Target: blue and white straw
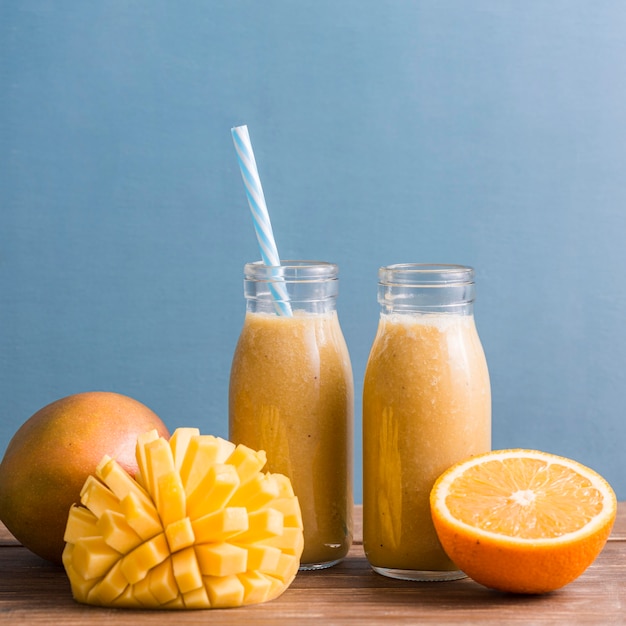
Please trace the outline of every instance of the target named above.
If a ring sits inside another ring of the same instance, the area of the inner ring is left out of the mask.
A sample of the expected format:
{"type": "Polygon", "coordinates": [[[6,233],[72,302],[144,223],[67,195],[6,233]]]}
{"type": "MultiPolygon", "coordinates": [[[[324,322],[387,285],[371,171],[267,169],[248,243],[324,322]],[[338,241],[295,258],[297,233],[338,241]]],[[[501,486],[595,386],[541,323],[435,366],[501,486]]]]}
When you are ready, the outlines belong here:
{"type": "MultiPolygon", "coordinates": [[[[248,201],[252,214],[255,231],[260,248],[262,261],[267,266],[280,268],[280,260],[277,249],[258,171],[251,143],[247,126],[243,125],[231,129],[238,161],[248,201]]],[[[275,301],[275,308],[280,315],[291,316],[292,312],[287,291],[285,285],[277,271],[275,275],[279,280],[270,283],[269,287],[275,301]]]]}

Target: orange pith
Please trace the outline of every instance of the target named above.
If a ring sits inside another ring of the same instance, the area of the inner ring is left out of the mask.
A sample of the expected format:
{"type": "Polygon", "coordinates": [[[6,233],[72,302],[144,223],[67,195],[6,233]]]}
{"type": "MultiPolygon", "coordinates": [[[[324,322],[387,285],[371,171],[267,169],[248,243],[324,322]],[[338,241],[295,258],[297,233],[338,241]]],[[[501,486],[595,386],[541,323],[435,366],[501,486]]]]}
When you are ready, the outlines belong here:
{"type": "Polygon", "coordinates": [[[610,533],[616,514],[616,496],[606,481],[592,470],[572,460],[537,451],[521,450],[502,450],[477,456],[455,465],[443,474],[434,485],[431,495],[431,508],[434,524],[443,547],[457,566],[478,582],[493,588],[511,592],[538,593],[554,590],[574,580],[590,565],[602,549],[610,533]]]}

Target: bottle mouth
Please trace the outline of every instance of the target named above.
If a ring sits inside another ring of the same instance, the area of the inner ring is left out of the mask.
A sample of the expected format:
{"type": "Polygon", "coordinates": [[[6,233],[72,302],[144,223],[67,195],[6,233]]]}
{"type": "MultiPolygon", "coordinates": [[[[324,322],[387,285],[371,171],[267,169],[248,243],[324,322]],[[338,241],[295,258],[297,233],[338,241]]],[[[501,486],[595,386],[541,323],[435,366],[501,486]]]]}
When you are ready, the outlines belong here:
{"type": "Polygon", "coordinates": [[[444,287],[474,284],[474,269],[468,266],[448,264],[406,263],[404,264],[396,264],[380,267],[378,275],[380,284],[389,286],[400,285],[423,287],[444,287]]]}
{"type": "Polygon", "coordinates": [[[267,266],[261,261],[244,264],[244,296],[251,307],[257,311],[271,310],[275,301],[287,303],[293,308],[313,312],[326,308],[335,306],[334,302],[339,294],[338,265],[329,262],[310,260],[283,260],[280,266],[267,266]]]}
{"type": "Polygon", "coordinates": [[[379,268],[378,301],[383,311],[388,313],[443,312],[467,314],[471,312],[475,292],[474,271],[472,267],[450,264],[429,264],[409,263],[386,266],[379,268]]]}
{"type": "Polygon", "coordinates": [[[269,282],[282,281],[290,283],[298,283],[321,282],[338,280],[338,268],[336,264],[323,261],[311,260],[282,260],[280,266],[272,266],[264,265],[262,261],[246,263],[244,267],[244,278],[248,281],[269,282]]]}

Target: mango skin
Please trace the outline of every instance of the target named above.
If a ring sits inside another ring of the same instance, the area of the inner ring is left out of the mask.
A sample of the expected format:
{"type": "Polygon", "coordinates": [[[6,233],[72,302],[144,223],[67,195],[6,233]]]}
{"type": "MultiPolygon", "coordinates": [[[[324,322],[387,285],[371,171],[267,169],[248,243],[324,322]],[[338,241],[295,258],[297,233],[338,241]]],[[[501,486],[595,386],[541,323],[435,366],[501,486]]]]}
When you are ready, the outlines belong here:
{"type": "Polygon", "coordinates": [[[160,418],[145,405],[127,396],[111,392],[92,391],[67,396],[49,404],[38,411],[21,426],[10,441],[0,467],[0,519],[20,542],[31,551],[44,559],[60,565],[62,553],[65,545],[63,537],[71,505],[80,502],[80,492],[87,477],[93,473],[104,454],[114,458],[133,477],[138,469],[135,452],[138,435],[153,429],[157,430],[160,436],[169,439],[169,431],[160,418]]]}

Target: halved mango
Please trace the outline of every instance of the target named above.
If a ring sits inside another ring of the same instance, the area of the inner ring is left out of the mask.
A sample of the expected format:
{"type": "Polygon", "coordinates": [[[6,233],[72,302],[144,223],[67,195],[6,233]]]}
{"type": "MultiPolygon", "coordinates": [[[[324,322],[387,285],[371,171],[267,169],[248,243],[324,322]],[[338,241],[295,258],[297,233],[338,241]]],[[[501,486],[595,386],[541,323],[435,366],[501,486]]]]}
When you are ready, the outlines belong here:
{"type": "Polygon", "coordinates": [[[136,453],[139,470],[134,479],[110,457],[103,458],[94,475],[88,478],[81,493],[81,504],[71,507],[66,528],[63,561],[76,600],[87,604],[143,608],[190,609],[237,606],[268,601],[280,595],[296,577],[303,548],[302,515],[288,477],[261,472],[266,460],[265,453],[212,436],[202,435],[194,427],[176,430],[168,442],[154,430],[138,437],[136,453]]]}

